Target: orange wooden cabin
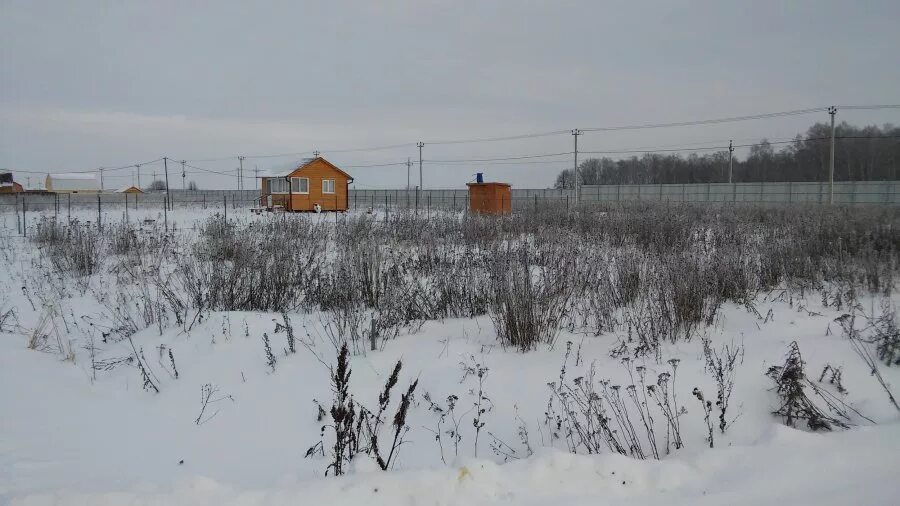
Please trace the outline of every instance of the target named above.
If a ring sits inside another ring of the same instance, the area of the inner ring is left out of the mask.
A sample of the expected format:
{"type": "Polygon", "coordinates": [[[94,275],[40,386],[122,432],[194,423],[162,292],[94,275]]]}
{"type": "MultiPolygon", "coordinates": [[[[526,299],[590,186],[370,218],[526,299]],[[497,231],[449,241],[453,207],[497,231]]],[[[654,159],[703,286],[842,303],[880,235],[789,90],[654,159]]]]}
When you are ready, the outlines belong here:
{"type": "Polygon", "coordinates": [[[494,182],[482,182],[480,183],[467,183],[469,191],[469,212],[492,214],[511,214],[511,185],[506,183],[494,182]]]}
{"type": "Polygon", "coordinates": [[[287,211],[315,211],[317,203],[322,211],[345,211],[349,209],[349,196],[348,185],[354,180],[351,176],[322,157],[316,157],[303,160],[291,168],[281,171],[274,171],[261,179],[261,205],[270,209],[280,207],[287,211]]]}

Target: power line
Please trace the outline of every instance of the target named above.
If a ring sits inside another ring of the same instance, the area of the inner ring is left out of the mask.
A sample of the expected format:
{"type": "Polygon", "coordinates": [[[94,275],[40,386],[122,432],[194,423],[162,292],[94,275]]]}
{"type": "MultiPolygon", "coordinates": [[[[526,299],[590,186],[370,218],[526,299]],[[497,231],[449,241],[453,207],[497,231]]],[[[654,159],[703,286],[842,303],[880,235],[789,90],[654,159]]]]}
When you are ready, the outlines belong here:
{"type": "Polygon", "coordinates": [[[826,111],[828,108],[821,107],[819,108],[813,108],[753,115],[689,121],[666,123],[640,124],[604,127],[584,128],[583,131],[605,131],[628,130],[646,129],[691,126],[726,123],[789,116],[802,115],[826,111]]]}
{"type": "Polygon", "coordinates": [[[559,135],[571,133],[569,130],[557,130],[545,132],[498,137],[478,138],[471,139],[435,141],[425,142],[425,144],[440,145],[479,143],[504,141],[526,139],[559,135]]]}
{"type": "Polygon", "coordinates": [[[480,162],[500,161],[511,160],[518,160],[559,156],[564,156],[572,154],[572,152],[560,152],[556,153],[540,154],[517,156],[513,156],[490,158],[483,158],[440,160],[434,160],[426,159],[425,162],[434,163],[457,163],[480,162]]]}
{"type": "MultiPolygon", "coordinates": [[[[707,125],[781,117],[802,115],[828,111],[827,107],[819,107],[761,114],[667,123],[654,123],[588,128],[578,130],[590,132],[645,129],[707,125]]],[[[493,137],[430,141],[424,144],[443,145],[479,143],[526,139],[568,134],[570,130],[549,131],[516,135],[493,137]]],[[[502,163],[506,161],[524,160],[532,158],[564,156],[572,153],[565,152],[557,154],[514,156],[493,158],[481,158],[450,160],[432,160],[428,163],[502,163]]],[[[322,150],[329,153],[343,153],[366,152],[413,147],[419,144],[404,143],[372,147],[328,150],[322,150]]],[[[106,166],[91,170],[67,171],[73,173],[91,173],[99,170],[112,171],[131,169],[137,166],[145,166],[164,161],[162,157],[154,160],[112,167],[106,166]]],[[[590,152],[594,154],[640,152],[656,152],[725,149],[717,146],[697,149],[682,148],[662,150],[658,149],[641,149],[590,152]]],[[[871,105],[848,105],[836,106],[840,109],[857,110],[900,109],[900,104],[873,104],[871,105]]],[[[248,155],[244,158],[253,158],[257,159],[307,155],[314,153],[314,150],[292,153],[248,155]]],[[[235,156],[218,158],[190,159],[184,161],[195,163],[233,160],[235,156]]],[[[392,162],[381,164],[370,164],[350,165],[346,167],[357,168],[401,165],[405,162],[392,162]]],[[[9,169],[24,174],[49,174],[48,170],[36,171],[9,169]]],[[[240,176],[193,166],[197,170],[234,177],[240,176]]],[[[858,138],[880,138],[878,137],[850,137],[844,136],[839,139],[858,138]]]]}
{"type": "Polygon", "coordinates": [[[888,104],[886,105],[842,105],[836,106],[837,109],[852,110],[866,110],[889,109],[900,109],[900,104],[888,104]]]}
{"type": "MultiPolygon", "coordinates": [[[[725,151],[730,148],[727,144],[722,146],[715,146],[692,148],[650,149],[611,150],[597,151],[580,151],[580,153],[595,154],[613,154],[646,153],[678,152],[691,151],[725,151]]],[[[737,148],[750,147],[766,145],[776,145],[791,144],[799,142],[821,141],[830,139],[830,137],[815,137],[811,138],[806,138],[775,141],[770,141],[742,144],[735,144],[730,147],[737,148]]],[[[836,136],[835,140],[854,139],[891,139],[900,138],[900,135],[890,135],[888,136],[836,136]]]]}
{"type": "Polygon", "coordinates": [[[405,160],[401,162],[375,163],[376,164],[349,165],[341,165],[341,167],[348,168],[366,168],[379,167],[400,166],[404,166],[408,164],[405,160]]]}

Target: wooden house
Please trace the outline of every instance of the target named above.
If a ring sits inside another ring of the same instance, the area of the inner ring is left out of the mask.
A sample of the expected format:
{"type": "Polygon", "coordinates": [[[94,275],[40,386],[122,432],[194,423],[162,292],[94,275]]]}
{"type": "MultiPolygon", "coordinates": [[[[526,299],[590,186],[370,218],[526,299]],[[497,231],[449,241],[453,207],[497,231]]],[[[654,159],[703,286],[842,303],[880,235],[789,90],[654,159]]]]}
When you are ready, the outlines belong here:
{"type": "Polygon", "coordinates": [[[511,211],[511,185],[506,183],[494,182],[476,182],[467,184],[469,191],[469,211],[475,213],[498,214],[509,214],[511,211]]]}
{"type": "Polygon", "coordinates": [[[322,157],[315,157],[302,160],[282,170],[274,170],[261,178],[261,205],[270,209],[279,207],[287,211],[346,211],[349,207],[349,196],[348,185],[354,180],[351,176],[322,157]]]}
{"type": "Polygon", "coordinates": [[[124,193],[128,194],[137,193],[144,193],[141,189],[134,185],[129,185],[116,190],[116,193],[124,193]]]}

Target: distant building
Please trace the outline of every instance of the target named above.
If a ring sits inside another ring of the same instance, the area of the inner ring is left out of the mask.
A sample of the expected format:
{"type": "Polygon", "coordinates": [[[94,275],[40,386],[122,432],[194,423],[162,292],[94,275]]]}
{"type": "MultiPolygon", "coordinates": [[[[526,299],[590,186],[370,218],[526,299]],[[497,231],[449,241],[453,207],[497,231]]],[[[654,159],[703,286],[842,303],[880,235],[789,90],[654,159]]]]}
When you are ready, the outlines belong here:
{"type": "Polygon", "coordinates": [[[20,193],[24,191],[22,185],[14,181],[11,173],[0,173],[0,193],[20,193]]]}
{"type": "Polygon", "coordinates": [[[132,185],[131,185],[123,187],[117,190],[116,189],[116,193],[144,193],[141,189],[136,186],[132,185]]]}
{"type": "Polygon", "coordinates": [[[48,174],[46,177],[45,187],[48,192],[57,193],[97,193],[101,192],[96,173],[61,173],[59,174],[48,174]]]}

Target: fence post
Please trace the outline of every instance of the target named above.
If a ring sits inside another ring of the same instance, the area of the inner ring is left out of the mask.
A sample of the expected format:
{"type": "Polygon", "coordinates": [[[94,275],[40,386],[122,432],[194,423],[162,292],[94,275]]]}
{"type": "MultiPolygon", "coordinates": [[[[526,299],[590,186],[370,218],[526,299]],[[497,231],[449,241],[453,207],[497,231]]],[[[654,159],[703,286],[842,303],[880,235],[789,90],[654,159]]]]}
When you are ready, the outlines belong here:
{"type": "Polygon", "coordinates": [[[101,210],[102,212],[101,205],[101,198],[99,194],[97,195],[98,213],[98,218],[97,220],[98,230],[102,230],[102,219],[101,210]]]}
{"type": "Polygon", "coordinates": [[[23,195],[22,204],[22,232],[24,237],[27,237],[27,207],[25,195],[23,195]]]}
{"type": "Polygon", "coordinates": [[[71,194],[67,194],[67,214],[68,214],[67,218],[70,225],[71,225],[71,194]]]}
{"type": "Polygon", "coordinates": [[[223,194],[223,204],[224,220],[227,225],[227,194],[223,194]]]}
{"type": "Polygon", "coordinates": [[[164,204],[164,229],[167,233],[168,230],[167,225],[167,214],[169,203],[169,197],[170,196],[166,195],[163,200],[164,204]]]}
{"type": "MultiPolygon", "coordinates": [[[[16,215],[17,233],[20,234],[22,233],[21,226],[21,222],[19,214],[19,202],[18,193],[16,193],[15,196],[14,210],[16,215]]],[[[24,200],[24,195],[23,198],[24,200]]]]}
{"type": "Polygon", "coordinates": [[[788,181],[788,203],[792,203],[792,197],[793,193],[792,186],[792,182],[790,181],[788,181]]]}
{"type": "Polygon", "coordinates": [[[126,224],[128,221],[128,194],[126,193],[124,193],[125,211],[125,218],[126,224]]]}

